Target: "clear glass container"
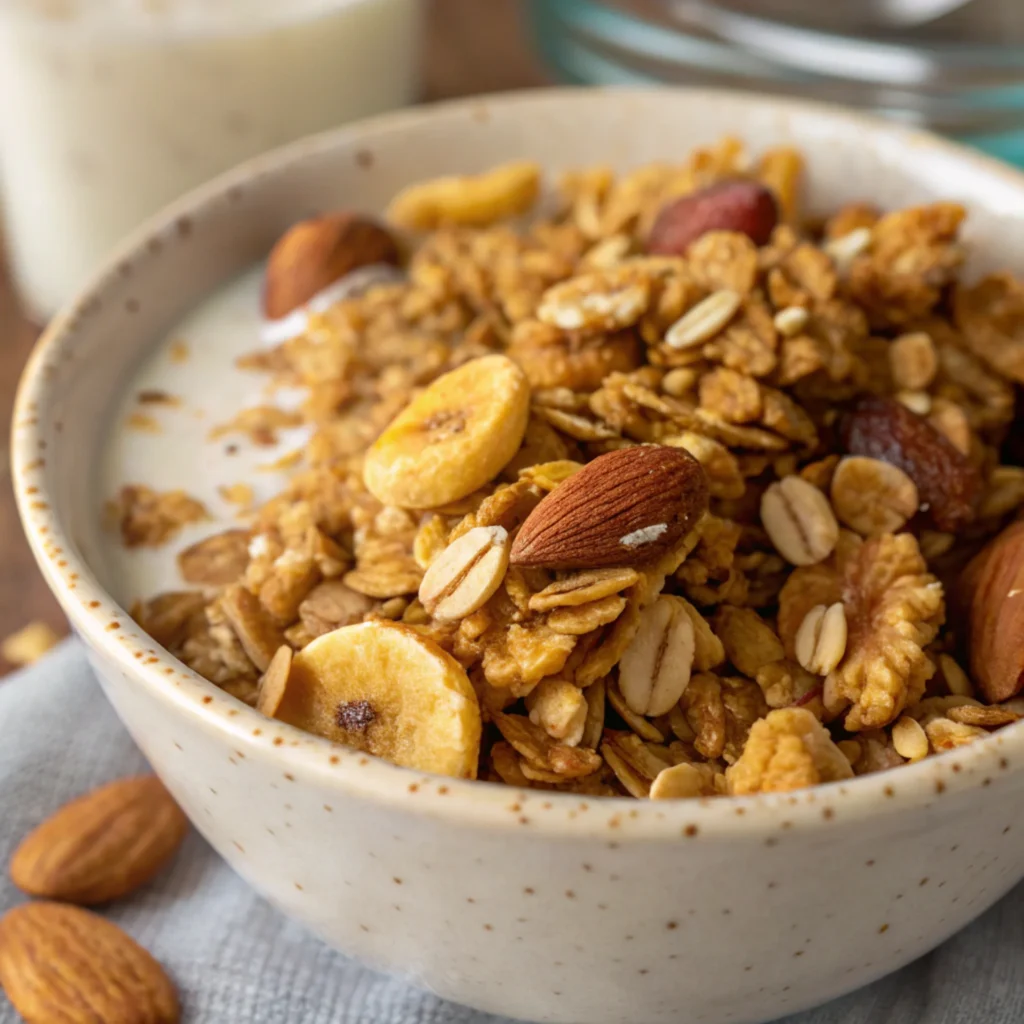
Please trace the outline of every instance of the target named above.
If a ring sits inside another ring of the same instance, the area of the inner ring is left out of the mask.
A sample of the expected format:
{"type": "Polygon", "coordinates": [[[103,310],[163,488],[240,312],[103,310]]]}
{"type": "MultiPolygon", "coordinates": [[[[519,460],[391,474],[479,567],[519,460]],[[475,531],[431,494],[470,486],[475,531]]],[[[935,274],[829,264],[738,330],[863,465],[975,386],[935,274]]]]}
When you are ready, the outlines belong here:
{"type": "Polygon", "coordinates": [[[1024,166],[1024,2],[1020,0],[711,0],[643,0],[621,3],[592,0],[531,0],[531,18],[540,52],[553,71],[569,81],[602,84],[681,83],[785,93],[858,107],[954,136],[1010,161],[1024,166]]]}
{"type": "Polygon", "coordinates": [[[14,274],[29,310],[42,319],[54,313],[124,234],[169,201],[235,163],[302,135],[410,102],[417,91],[421,0],[130,0],[0,0],[0,177],[6,242],[14,274]]]}

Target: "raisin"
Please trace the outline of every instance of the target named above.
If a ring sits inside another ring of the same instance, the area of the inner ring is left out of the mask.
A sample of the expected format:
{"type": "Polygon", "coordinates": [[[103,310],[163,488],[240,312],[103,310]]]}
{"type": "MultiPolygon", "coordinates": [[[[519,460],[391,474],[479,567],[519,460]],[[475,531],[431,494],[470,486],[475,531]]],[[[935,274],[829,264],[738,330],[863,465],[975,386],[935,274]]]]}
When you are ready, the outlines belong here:
{"type": "Polygon", "coordinates": [[[982,483],[979,471],[952,443],[926,421],[894,399],[869,396],[861,400],[842,421],[841,438],[847,453],[878,459],[898,467],[909,475],[918,488],[922,511],[927,512],[936,528],[942,531],[957,532],[973,520],[982,483]]]}

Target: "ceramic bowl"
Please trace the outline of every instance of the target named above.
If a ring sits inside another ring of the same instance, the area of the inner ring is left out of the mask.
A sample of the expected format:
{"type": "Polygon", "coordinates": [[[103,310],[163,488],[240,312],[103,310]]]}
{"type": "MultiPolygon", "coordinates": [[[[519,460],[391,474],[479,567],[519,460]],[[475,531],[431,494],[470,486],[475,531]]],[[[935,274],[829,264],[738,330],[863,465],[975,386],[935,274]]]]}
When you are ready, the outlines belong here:
{"type": "Polygon", "coordinates": [[[1024,793],[1024,726],[1012,726],[968,747],[890,772],[790,794],[667,803],[592,799],[426,776],[377,761],[266,719],[189,671],[143,635],[101,582],[94,541],[101,495],[93,493],[105,419],[130,368],[163,331],[219,284],[261,258],[288,224],[317,210],[341,206],[379,210],[400,185],[439,173],[474,171],[527,154],[551,168],[602,162],[623,167],[683,154],[730,131],[755,147],[792,142],[809,154],[811,207],[865,199],[889,206],[953,197],[970,207],[967,235],[981,264],[1024,266],[1024,175],[936,138],[821,106],[717,92],[557,90],[451,104],[388,116],[305,141],[258,160],[195,192],[137,234],[48,331],[28,366],[17,402],[13,446],[14,480],[23,522],[40,567],[85,645],[105,691],[128,729],[201,833],[261,894],[339,949],[463,1004],[528,1020],[605,1024],[762,1021],[827,1000],[893,971],[932,948],[977,916],[1024,876],[1024,831],[1015,814],[1024,793]]]}

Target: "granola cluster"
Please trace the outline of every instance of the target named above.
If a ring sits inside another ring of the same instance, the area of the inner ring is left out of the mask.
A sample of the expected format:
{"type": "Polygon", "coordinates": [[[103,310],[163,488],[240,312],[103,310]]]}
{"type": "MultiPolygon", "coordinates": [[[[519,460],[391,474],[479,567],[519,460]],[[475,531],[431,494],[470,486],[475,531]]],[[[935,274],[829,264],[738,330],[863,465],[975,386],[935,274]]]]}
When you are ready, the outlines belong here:
{"type": "MultiPolygon", "coordinates": [[[[659,799],[788,790],[900,765],[978,738],[1024,714],[1020,701],[987,704],[964,671],[963,637],[946,617],[963,566],[1024,504],[1024,472],[1006,446],[1024,373],[1024,284],[1003,273],[972,284],[960,281],[962,207],[946,202],[889,212],[855,204],[816,221],[801,210],[802,155],[780,148],[753,159],[729,138],[678,165],[652,164],[618,177],[601,166],[562,175],[553,212],[521,223],[540,192],[538,167],[524,162],[478,176],[421,183],[398,196],[391,211],[394,232],[404,231],[404,269],[313,314],[301,334],[243,361],[282,387],[307,389],[301,412],[253,419],[254,431],[303,420],[315,431],[282,494],[179,556],[186,589],[140,603],[135,616],[160,644],[217,685],[278,718],[401,763],[532,788],[659,799]],[[677,492],[667,469],[633,472],[650,445],[673,450],[680,481],[692,462],[701,488],[677,492]]],[[[193,520],[204,510],[186,497],[126,487],[117,504],[127,543],[166,540],[173,511],[193,520]]]]}

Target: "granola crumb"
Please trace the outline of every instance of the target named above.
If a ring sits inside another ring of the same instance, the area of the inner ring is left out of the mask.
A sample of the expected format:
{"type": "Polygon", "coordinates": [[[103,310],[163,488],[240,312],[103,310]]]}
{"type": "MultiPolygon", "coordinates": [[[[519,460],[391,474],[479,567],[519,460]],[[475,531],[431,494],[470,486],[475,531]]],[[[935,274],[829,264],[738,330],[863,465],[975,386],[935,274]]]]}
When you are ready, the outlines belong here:
{"type": "Polygon", "coordinates": [[[125,485],[121,490],[117,498],[107,504],[107,518],[120,532],[123,543],[129,548],[143,546],[153,547],[161,545],[172,539],[184,526],[210,518],[204,504],[181,490],[159,492],[145,485],[125,485]]]}
{"type": "Polygon", "coordinates": [[[59,642],[60,637],[47,623],[38,620],[31,622],[19,630],[3,639],[0,645],[0,653],[5,661],[14,666],[25,666],[31,664],[40,658],[59,642]]]}

